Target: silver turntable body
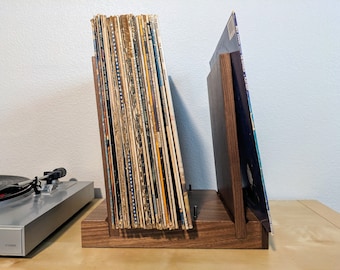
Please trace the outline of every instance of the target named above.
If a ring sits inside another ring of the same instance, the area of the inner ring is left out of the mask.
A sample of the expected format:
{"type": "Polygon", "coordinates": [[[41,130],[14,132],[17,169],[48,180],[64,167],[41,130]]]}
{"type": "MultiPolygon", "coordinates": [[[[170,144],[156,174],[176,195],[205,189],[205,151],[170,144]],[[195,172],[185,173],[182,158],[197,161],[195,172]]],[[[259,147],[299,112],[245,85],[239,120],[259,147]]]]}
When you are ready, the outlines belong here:
{"type": "Polygon", "coordinates": [[[77,181],[61,181],[56,185],[43,187],[42,192],[38,195],[32,190],[24,194],[6,201],[0,201],[0,256],[26,256],[31,251],[48,236],[94,198],[94,189],[93,182],[77,181]]]}

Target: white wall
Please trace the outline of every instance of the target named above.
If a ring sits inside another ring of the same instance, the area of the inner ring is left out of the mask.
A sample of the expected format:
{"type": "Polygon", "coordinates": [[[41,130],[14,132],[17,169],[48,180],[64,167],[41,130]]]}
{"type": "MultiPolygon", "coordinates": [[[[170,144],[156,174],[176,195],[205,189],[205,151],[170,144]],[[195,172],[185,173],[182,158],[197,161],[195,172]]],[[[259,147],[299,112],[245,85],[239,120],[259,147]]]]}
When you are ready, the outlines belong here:
{"type": "Polygon", "coordinates": [[[156,1],[146,0],[119,1],[69,0],[47,1],[1,0],[0,8],[0,173],[32,177],[57,167],[66,167],[69,178],[95,181],[95,187],[104,187],[96,107],[90,58],[93,54],[92,37],[90,19],[97,14],[113,15],[127,13],[139,14],[150,13],[158,14],[168,72],[176,89],[173,94],[187,180],[195,188],[215,188],[215,179],[206,80],[209,70],[208,63],[232,10],[237,14],[258,138],[268,195],[270,199],[317,199],[340,212],[339,184],[340,140],[340,91],[340,15],[340,2],[335,0],[312,1],[218,0],[203,1],[187,0],[156,1]]]}

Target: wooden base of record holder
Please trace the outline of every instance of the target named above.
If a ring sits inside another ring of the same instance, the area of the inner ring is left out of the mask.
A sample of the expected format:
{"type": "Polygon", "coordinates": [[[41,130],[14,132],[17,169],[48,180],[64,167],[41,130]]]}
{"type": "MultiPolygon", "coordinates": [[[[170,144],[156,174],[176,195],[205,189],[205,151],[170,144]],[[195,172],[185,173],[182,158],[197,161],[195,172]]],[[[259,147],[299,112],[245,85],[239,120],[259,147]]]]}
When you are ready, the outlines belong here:
{"type": "Polygon", "coordinates": [[[107,220],[107,212],[105,200],[101,203],[83,220],[81,225],[82,243],[82,247],[87,248],[93,247],[100,248],[185,248],[228,249],[226,248],[245,249],[268,249],[268,232],[265,231],[261,223],[249,209],[246,209],[246,221],[245,232],[240,236],[236,234],[237,229],[231,217],[225,208],[216,191],[212,190],[194,190],[189,192],[190,204],[192,208],[193,220],[194,228],[188,231],[178,230],[136,230],[132,229],[126,230],[113,230],[109,228],[109,224],[107,220]]]}

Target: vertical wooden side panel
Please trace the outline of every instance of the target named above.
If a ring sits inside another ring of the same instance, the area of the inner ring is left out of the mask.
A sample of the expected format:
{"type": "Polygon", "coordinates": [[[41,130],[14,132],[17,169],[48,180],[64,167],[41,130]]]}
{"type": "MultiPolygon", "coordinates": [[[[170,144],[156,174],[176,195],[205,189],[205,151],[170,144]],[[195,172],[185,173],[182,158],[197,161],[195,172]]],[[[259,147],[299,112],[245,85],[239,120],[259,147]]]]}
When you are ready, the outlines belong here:
{"type": "Polygon", "coordinates": [[[246,224],[242,188],[242,184],[239,155],[237,133],[236,118],[231,63],[229,54],[221,54],[219,59],[212,68],[208,78],[208,86],[209,102],[212,132],[216,175],[218,191],[223,202],[234,218],[235,228],[235,233],[237,238],[246,238],[246,224]]]}
{"type": "MultiPolygon", "coordinates": [[[[104,175],[105,183],[106,198],[110,198],[108,183],[108,173],[105,161],[106,159],[106,154],[105,156],[106,151],[105,140],[102,124],[103,115],[102,114],[101,104],[99,90],[97,82],[97,73],[96,60],[94,56],[90,59],[92,60],[92,64],[94,80],[94,84],[96,100],[98,119],[98,123],[99,127],[100,137],[102,156],[103,171],[104,175]]],[[[108,221],[112,220],[111,213],[111,211],[107,211],[109,216],[108,221]]],[[[107,205],[107,209],[111,208],[109,201],[110,200],[106,200],[107,205]]]]}

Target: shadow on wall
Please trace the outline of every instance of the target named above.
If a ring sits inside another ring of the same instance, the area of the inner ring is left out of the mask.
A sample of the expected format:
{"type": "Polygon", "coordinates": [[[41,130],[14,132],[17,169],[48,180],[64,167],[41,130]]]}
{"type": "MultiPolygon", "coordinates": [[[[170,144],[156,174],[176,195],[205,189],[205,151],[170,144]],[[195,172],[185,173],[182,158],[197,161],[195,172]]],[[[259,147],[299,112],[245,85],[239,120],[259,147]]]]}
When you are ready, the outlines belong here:
{"type": "Polygon", "coordinates": [[[196,128],[193,122],[190,117],[189,113],[180,97],[179,92],[173,81],[169,75],[169,81],[175,114],[182,156],[186,179],[187,187],[190,183],[193,189],[212,189],[209,186],[208,175],[206,170],[206,166],[205,157],[203,153],[203,145],[202,141],[199,136],[196,128]]]}

